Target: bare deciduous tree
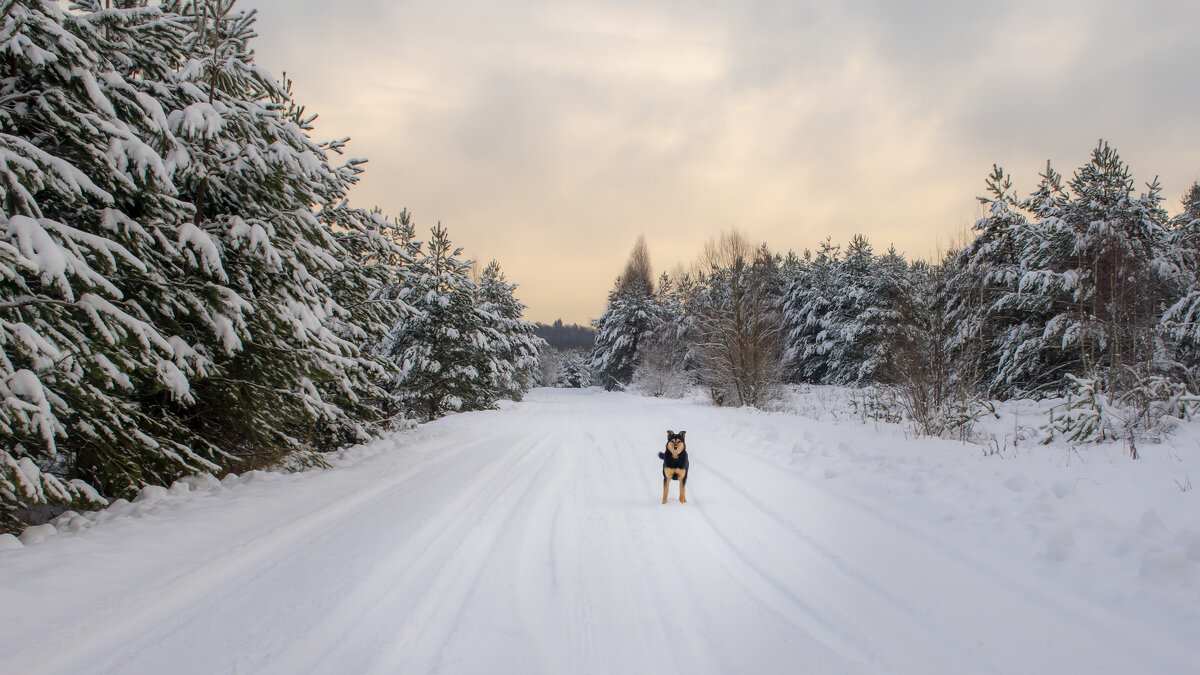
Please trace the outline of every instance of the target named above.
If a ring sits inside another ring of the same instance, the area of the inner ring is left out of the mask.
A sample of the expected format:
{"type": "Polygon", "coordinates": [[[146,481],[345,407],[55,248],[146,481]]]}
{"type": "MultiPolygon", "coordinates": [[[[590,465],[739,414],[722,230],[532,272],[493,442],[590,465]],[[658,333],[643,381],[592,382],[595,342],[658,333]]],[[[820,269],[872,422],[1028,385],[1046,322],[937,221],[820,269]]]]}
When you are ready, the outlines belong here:
{"type": "Polygon", "coordinates": [[[695,288],[689,300],[689,313],[692,318],[692,357],[700,380],[709,390],[715,402],[721,405],[759,405],[773,396],[780,386],[782,330],[780,311],[781,292],[777,261],[764,244],[756,250],[749,245],[744,235],[732,230],[707,243],[702,255],[695,288]]]}
{"type": "Polygon", "coordinates": [[[630,286],[635,282],[640,282],[646,295],[652,295],[654,291],[653,273],[648,250],[644,235],[639,235],[622,274],[617,280],[617,294],[625,295],[630,286]]]}

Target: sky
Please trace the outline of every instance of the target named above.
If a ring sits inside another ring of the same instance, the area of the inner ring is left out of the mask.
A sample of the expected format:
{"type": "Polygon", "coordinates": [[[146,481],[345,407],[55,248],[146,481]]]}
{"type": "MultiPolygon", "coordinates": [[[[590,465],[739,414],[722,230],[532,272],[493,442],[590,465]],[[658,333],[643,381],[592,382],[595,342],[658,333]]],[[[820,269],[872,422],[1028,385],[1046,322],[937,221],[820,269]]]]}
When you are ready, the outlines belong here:
{"type": "Polygon", "coordinates": [[[394,214],[407,207],[420,229],[442,222],[470,258],[499,261],[531,320],[585,323],[597,317],[639,234],[645,236],[656,271],[693,263],[706,241],[733,227],[778,251],[813,249],[828,236],[838,243],[864,233],[879,253],[893,245],[911,259],[932,257],[967,237],[993,163],[1007,169],[1021,195],[1032,191],[1047,160],[1069,178],[1103,138],[1116,147],[1140,184],[1160,176],[1169,213],[1178,213],[1180,197],[1200,176],[1200,39],[1200,3],[1194,0],[1072,1],[861,0],[856,2],[669,0],[439,0],[241,0],[239,7],[258,9],[257,62],[275,73],[288,72],[299,102],[318,115],[317,140],[351,137],[347,154],[370,160],[350,202],[394,214]]]}

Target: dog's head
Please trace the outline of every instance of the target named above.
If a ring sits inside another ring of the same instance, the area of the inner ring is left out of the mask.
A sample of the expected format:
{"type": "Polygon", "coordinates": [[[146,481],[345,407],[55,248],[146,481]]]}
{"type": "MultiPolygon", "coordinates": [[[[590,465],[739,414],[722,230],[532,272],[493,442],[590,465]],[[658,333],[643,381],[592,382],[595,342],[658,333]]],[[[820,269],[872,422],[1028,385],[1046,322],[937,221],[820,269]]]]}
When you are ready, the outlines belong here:
{"type": "Polygon", "coordinates": [[[686,449],[685,442],[685,431],[675,432],[668,429],[666,448],[673,455],[677,455],[686,449]]]}

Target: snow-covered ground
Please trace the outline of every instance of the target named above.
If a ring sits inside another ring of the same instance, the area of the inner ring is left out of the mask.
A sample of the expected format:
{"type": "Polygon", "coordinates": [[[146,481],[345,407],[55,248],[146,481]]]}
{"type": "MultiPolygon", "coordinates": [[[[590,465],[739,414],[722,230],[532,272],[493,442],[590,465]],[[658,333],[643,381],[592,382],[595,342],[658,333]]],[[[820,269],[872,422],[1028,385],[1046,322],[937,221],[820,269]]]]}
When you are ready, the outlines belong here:
{"type": "Polygon", "coordinates": [[[1200,664],[1200,492],[1184,488],[1200,480],[1200,432],[1184,427],[1169,444],[1143,446],[1135,463],[1120,446],[1079,449],[1021,445],[987,457],[978,446],[909,437],[896,425],[712,407],[587,390],[539,390],[500,411],[457,415],[344,454],[336,469],[293,474],[254,473],[224,481],[197,479],[94,515],[60,518],[56,527],[26,531],[24,546],[0,537],[0,602],[0,671],[8,673],[708,672],[909,673],[1197,673],[1200,664]],[[687,504],[661,501],[660,451],[668,429],[686,430],[692,467],[687,504]]]}

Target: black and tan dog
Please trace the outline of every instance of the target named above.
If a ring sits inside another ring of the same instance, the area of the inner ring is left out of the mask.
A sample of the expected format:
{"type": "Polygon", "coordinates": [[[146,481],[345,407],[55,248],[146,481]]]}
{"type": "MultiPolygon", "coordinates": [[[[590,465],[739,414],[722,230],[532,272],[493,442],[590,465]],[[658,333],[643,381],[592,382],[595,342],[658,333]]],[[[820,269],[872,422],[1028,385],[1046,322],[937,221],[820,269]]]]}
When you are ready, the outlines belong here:
{"type": "Polygon", "coordinates": [[[658,453],[663,462],[663,504],[666,504],[670,482],[672,479],[680,481],[679,498],[680,503],[686,503],[686,485],[689,466],[689,462],[685,442],[685,430],[678,433],[668,430],[667,435],[666,451],[658,453]]]}

